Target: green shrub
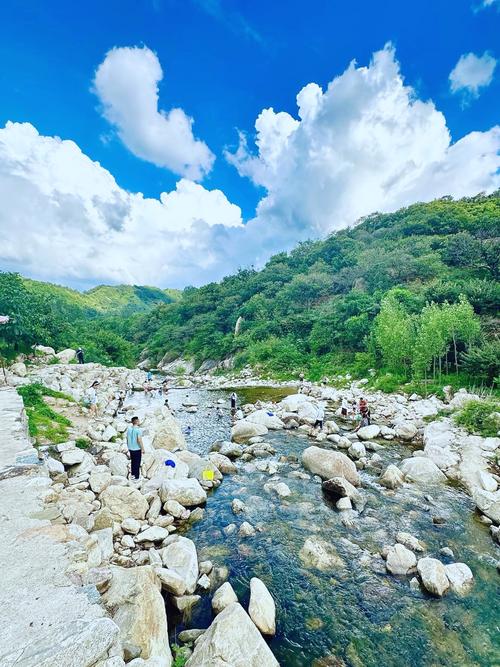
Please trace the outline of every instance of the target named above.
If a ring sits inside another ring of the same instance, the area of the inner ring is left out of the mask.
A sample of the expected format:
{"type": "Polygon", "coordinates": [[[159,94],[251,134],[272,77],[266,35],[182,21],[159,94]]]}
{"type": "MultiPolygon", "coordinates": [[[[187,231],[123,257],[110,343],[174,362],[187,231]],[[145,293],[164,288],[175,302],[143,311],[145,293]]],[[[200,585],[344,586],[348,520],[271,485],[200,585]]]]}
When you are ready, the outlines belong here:
{"type": "Polygon", "coordinates": [[[84,450],[88,449],[90,446],[90,441],[88,438],[82,437],[78,437],[80,438],[76,438],[75,442],[76,446],[77,447],[84,450]]]}
{"type": "Polygon", "coordinates": [[[70,420],[53,410],[44,400],[44,396],[48,396],[69,401],[74,401],[71,397],[59,392],[50,389],[40,384],[36,383],[23,386],[16,389],[23,399],[28,421],[28,427],[30,436],[34,439],[36,445],[51,443],[56,444],[63,442],[69,439],[68,428],[71,424],[70,420]]]}
{"type": "Polygon", "coordinates": [[[487,400],[483,401],[477,400],[471,400],[465,404],[463,408],[454,416],[456,423],[472,433],[481,435],[485,437],[496,436],[500,428],[500,402],[493,400],[487,400]]]}

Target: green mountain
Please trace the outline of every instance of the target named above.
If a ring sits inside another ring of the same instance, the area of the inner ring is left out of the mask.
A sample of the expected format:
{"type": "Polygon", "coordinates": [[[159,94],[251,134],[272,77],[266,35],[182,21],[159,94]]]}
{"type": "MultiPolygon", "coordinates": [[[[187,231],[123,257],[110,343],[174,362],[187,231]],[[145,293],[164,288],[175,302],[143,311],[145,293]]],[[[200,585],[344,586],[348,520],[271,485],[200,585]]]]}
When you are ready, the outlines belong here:
{"type": "Polygon", "coordinates": [[[375,368],[380,382],[399,382],[425,378],[441,379],[453,369],[462,383],[466,372],[477,382],[491,384],[499,372],[498,314],[500,309],[499,259],[500,217],[500,192],[455,201],[448,197],[428,203],[419,203],[391,214],[372,214],[353,227],[332,234],[324,240],[304,242],[291,252],[274,255],[261,271],[247,270],[197,289],[187,288],[175,304],[162,305],[138,320],[136,339],[156,363],[160,358],[190,357],[197,362],[234,356],[237,367],[249,362],[276,376],[291,376],[303,370],[313,379],[346,371],[365,374],[375,368]],[[239,334],[235,335],[235,324],[241,316],[239,334]]]}
{"type": "Polygon", "coordinates": [[[81,292],[62,286],[23,278],[24,285],[30,292],[41,295],[49,295],[69,309],[78,309],[91,315],[103,314],[110,315],[129,315],[150,310],[153,306],[165,303],[171,303],[180,297],[180,292],[176,290],[164,290],[154,287],[131,285],[118,285],[114,286],[100,285],[85,292],[81,292]]]}
{"type": "Polygon", "coordinates": [[[0,352],[10,358],[20,351],[27,352],[34,343],[41,343],[59,348],[83,346],[88,360],[129,365],[134,365],[140,350],[135,346],[131,330],[135,318],[140,313],[145,314],[157,305],[173,303],[180,294],[175,290],[163,290],[153,287],[120,285],[116,286],[98,286],[86,292],[79,292],[63,286],[28,279],[12,273],[0,273],[0,313],[11,316],[11,323],[0,328],[0,352]]]}

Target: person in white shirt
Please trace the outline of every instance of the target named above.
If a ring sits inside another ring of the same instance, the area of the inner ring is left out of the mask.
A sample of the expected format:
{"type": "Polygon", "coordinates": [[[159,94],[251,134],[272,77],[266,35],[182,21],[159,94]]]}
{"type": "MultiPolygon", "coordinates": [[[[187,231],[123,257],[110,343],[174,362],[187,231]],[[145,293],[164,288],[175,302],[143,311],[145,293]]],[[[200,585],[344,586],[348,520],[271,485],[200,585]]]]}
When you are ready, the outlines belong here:
{"type": "Polygon", "coordinates": [[[325,409],[324,404],[319,404],[318,407],[316,420],[314,426],[314,428],[319,428],[321,431],[323,428],[324,419],[325,413],[325,409]]]}
{"type": "Polygon", "coordinates": [[[94,417],[98,416],[97,415],[98,407],[97,392],[97,388],[99,385],[99,381],[95,380],[92,384],[87,391],[86,398],[89,405],[90,414],[94,417]]]}
{"type": "Polygon", "coordinates": [[[346,397],[345,396],[342,400],[341,407],[341,413],[342,417],[347,418],[350,406],[348,401],[346,397]]]}

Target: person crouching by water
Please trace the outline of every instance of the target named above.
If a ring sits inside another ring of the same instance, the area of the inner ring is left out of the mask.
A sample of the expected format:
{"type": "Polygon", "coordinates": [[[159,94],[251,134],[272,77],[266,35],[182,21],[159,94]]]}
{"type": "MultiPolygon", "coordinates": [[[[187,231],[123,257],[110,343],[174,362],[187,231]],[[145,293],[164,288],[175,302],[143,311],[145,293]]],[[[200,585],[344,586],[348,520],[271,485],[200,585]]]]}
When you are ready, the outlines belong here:
{"type": "Polygon", "coordinates": [[[370,417],[370,411],[366,399],[362,398],[360,398],[359,403],[359,412],[360,414],[362,419],[366,419],[368,423],[365,425],[370,425],[371,420],[370,417]]]}
{"type": "Polygon", "coordinates": [[[133,417],[130,425],[127,430],[127,446],[129,455],[131,462],[131,476],[134,481],[139,481],[140,477],[140,470],[142,455],[144,452],[144,447],[142,437],[142,431],[139,427],[139,417],[133,417]]]}
{"type": "Polygon", "coordinates": [[[323,404],[319,404],[318,407],[316,420],[314,426],[315,430],[317,427],[320,430],[324,429],[323,428],[325,412],[325,408],[323,404]]]}

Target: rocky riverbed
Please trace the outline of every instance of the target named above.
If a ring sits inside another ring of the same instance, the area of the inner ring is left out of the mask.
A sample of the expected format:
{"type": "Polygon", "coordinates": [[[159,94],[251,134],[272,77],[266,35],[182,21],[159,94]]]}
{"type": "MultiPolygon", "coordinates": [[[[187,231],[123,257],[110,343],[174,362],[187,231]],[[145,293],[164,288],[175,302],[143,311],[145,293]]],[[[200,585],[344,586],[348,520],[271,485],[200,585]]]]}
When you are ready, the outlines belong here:
{"type": "Polygon", "coordinates": [[[12,385],[36,381],[81,400],[86,387],[99,378],[102,413],[94,421],[80,405],[55,399],[54,407],[73,421],[72,440],[47,449],[42,467],[51,480],[41,493],[50,525],[69,527],[77,544],[67,572],[76,586],[94,587],[104,614],[120,629],[113,656],[84,664],[110,667],[172,664],[169,642],[181,645],[189,666],[225,664],[238,665],[313,665],[438,664],[491,665],[500,659],[496,651],[498,578],[497,569],[500,501],[496,463],[500,439],[467,435],[443,415],[470,398],[462,391],[444,401],[399,395],[368,395],[373,425],[352,434],[352,424],[338,416],[339,400],[367,395],[361,384],[345,390],[311,386],[301,395],[294,386],[267,387],[250,377],[235,379],[208,376],[170,379],[169,403],[174,413],[163,406],[163,397],[149,397],[135,390],[117,416],[115,392],[131,383],[139,390],[145,378],[142,371],[43,362],[33,367],[14,366],[7,379],[12,385]],[[123,436],[132,413],[141,417],[147,449],[140,486],[129,482],[123,436]],[[232,422],[228,407],[228,392],[235,387],[241,408],[232,422]],[[321,433],[313,427],[320,403],[327,405],[325,425],[321,433]],[[83,436],[90,441],[87,450],[74,445],[83,436]]]}

